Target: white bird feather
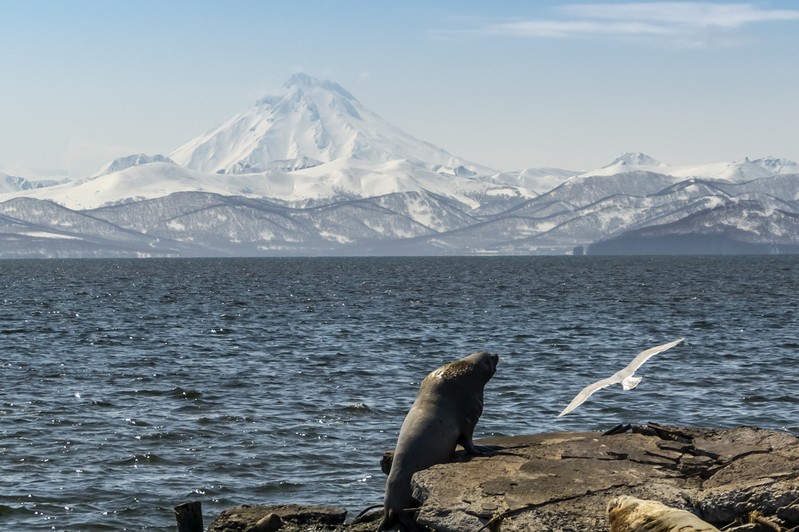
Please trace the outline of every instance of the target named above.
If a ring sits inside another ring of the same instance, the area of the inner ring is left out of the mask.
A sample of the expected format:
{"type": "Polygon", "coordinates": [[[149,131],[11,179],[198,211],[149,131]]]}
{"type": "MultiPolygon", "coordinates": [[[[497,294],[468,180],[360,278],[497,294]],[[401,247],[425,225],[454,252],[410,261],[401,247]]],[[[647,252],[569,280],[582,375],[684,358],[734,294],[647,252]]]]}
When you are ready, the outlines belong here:
{"type": "Polygon", "coordinates": [[[620,382],[624,390],[629,390],[635,388],[642,378],[634,376],[635,371],[650,358],[655,355],[671,348],[683,341],[684,337],[674,341],[645,350],[636,356],[626,367],[609,377],[590,384],[580,391],[564,410],[557,416],[560,417],[570,412],[578,407],[589,397],[598,390],[620,382]]]}

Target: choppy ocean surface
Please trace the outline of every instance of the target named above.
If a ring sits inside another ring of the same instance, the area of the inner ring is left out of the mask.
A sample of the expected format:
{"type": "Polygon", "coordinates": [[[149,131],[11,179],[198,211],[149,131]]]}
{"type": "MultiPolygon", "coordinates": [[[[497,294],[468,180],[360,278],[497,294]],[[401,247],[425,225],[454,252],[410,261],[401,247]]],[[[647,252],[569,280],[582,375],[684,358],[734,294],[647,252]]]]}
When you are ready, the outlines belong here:
{"type": "Polygon", "coordinates": [[[0,261],[0,530],[175,530],[173,506],[189,500],[202,500],[206,527],[222,509],[239,504],[313,503],[344,506],[354,513],[381,500],[385,479],[378,466],[383,450],[392,449],[401,423],[424,376],[441,364],[482,349],[500,354],[499,370],[486,387],[486,404],[475,437],[572,430],[606,430],[621,422],[716,426],[756,425],[799,434],[799,257],[554,257],[0,261]],[[653,358],[638,373],[644,379],[636,390],[604,389],[566,417],[555,417],[583,386],[623,368],[640,350],[681,337],[687,342],[653,358]]]}

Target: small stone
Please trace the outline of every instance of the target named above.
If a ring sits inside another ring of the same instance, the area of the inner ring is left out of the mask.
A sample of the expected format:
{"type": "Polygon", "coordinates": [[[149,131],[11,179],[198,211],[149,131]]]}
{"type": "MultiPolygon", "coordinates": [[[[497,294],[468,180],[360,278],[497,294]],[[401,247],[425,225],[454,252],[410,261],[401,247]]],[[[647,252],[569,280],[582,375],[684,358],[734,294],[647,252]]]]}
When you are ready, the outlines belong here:
{"type": "Polygon", "coordinates": [[[258,521],[248,532],[275,532],[283,526],[283,522],[279,515],[272,513],[270,513],[258,521]]]}
{"type": "Polygon", "coordinates": [[[799,504],[793,504],[788,506],[779,508],[777,511],[777,516],[788,523],[790,523],[793,525],[799,525],[799,504]]]}

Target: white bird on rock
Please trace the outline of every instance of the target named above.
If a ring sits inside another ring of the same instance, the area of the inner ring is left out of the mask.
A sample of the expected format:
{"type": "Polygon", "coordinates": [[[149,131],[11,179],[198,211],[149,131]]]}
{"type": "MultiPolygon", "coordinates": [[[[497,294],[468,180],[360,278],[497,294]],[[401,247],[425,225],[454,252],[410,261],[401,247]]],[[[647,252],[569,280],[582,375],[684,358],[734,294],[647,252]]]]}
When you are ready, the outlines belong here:
{"type": "Polygon", "coordinates": [[[671,348],[683,341],[684,337],[674,341],[645,350],[639,354],[623,369],[617,372],[611,376],[591,384],[585,387],[558,416],[559,418],[575,409],[580,405],[589,397],[598,390],[620,382],[624,390],[630,390],[636,387],[642,379],[634,376],[635,371],[650,358],[655,355],[671,348]]]}

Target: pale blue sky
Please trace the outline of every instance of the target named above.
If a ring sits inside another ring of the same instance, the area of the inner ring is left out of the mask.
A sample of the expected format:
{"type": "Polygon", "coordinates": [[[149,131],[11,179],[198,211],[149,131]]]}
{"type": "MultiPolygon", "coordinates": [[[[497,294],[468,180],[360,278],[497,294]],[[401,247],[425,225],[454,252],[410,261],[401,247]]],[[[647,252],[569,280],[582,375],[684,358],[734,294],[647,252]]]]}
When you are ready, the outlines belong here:
{"type": "Polygon", "coordinates": [[[674,165],[772,156],[799,159],[799,1],[706,2],[384,1],[371,0],[313,1],[0,0],[0,171],[31,177],[61,173],[74,178],[89,174],[115,157],[136,152],[167,153],[251,106],[260,97],[276,90],[296,71],[339,83],[370,109],[415,136],[471,160],[502,170],[549,166],[583,170],[602,166],[624,151],[640,151],[674,165]]]}

